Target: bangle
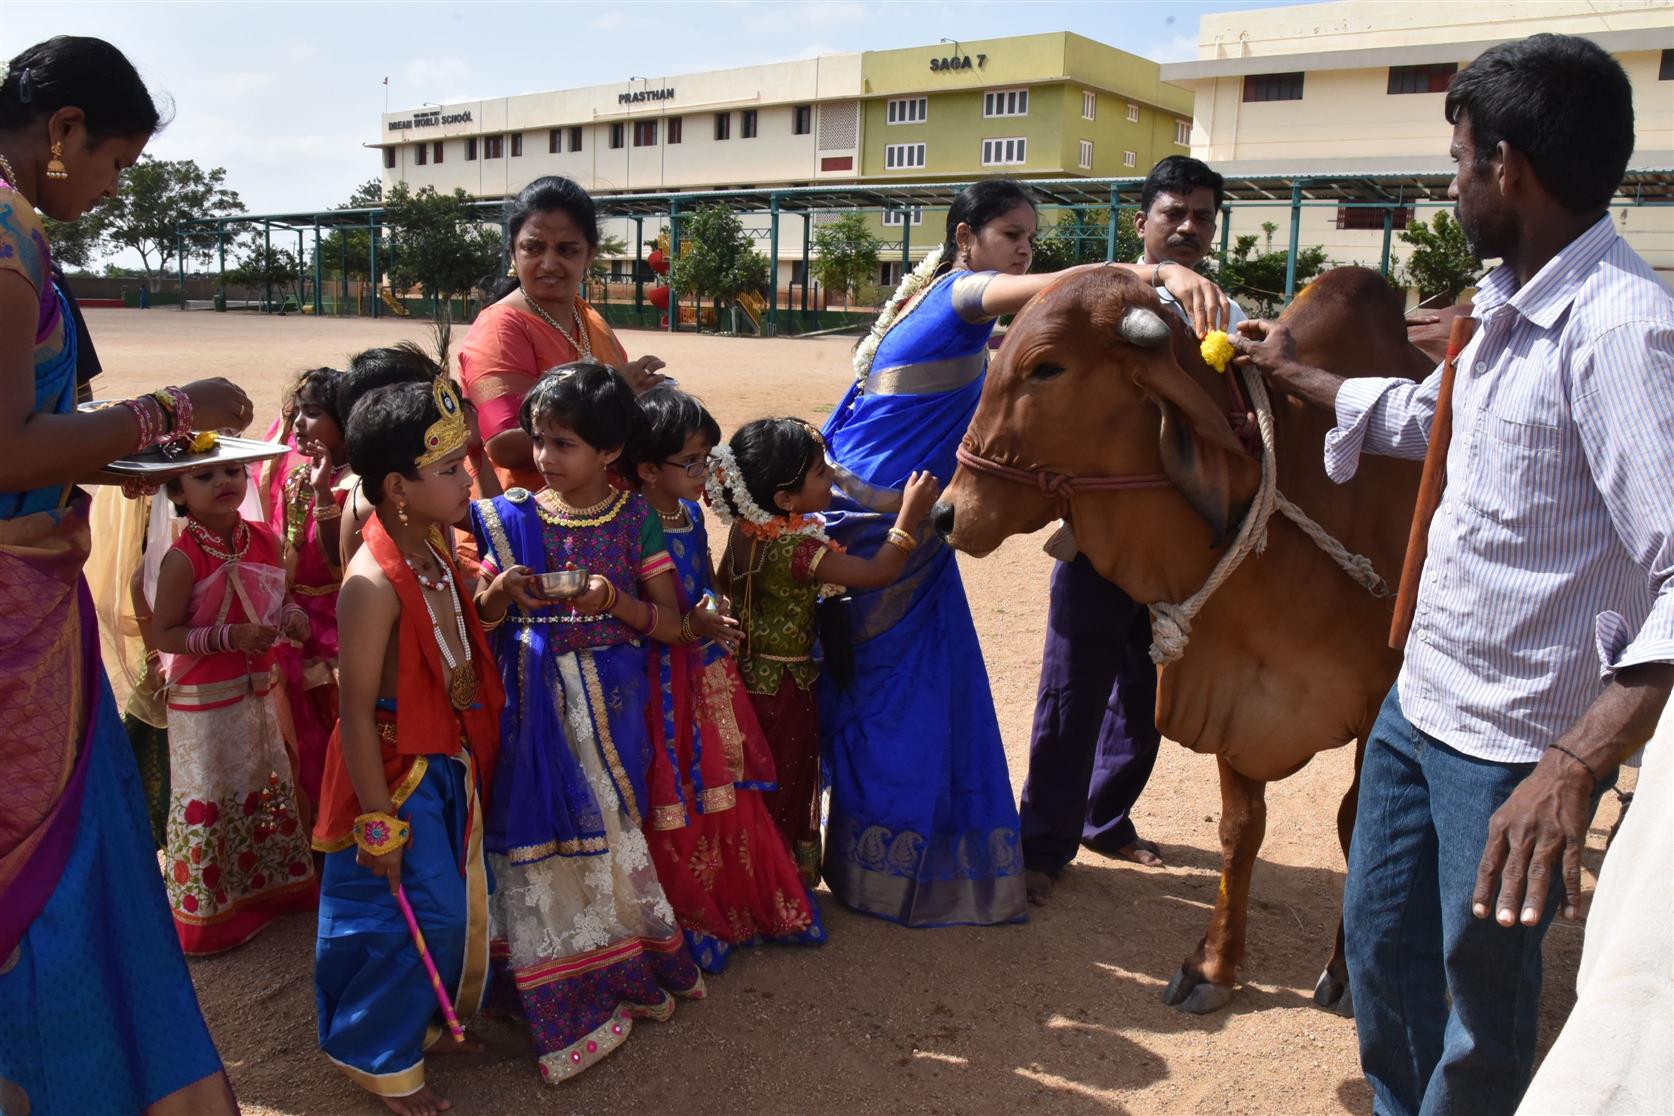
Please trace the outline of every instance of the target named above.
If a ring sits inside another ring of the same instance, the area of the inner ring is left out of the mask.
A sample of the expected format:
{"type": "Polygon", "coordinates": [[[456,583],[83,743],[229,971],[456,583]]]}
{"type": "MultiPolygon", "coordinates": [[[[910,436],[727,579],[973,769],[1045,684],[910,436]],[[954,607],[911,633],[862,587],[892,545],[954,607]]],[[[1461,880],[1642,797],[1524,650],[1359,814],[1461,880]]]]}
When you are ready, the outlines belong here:
{"type": "Polygon", "coordinates": [[[917,549],[918,543],[912,534],[900,528],[892,527],[888,532],[886,539],[886,544],[895,546],[902,551],[904,555],[910,555],[917,549]]]}
{"type": "Polygon", "coordinates": [[[656,605],[650,602],[645,602],[649,611],[646,623],[642,627],[635,629],[648,636],[656,629],[659,618],[659,611],[656,605]]]}
{"type": "Polygon", "coordinates": [[[151,395],[156,399],[171,421],[172,428],[169,432],[170,437],[183,437],[191,433],[195,409],[190,396],[179,387],[172,386],[159,389],[151,395]]]}
{"type": "Polygon", "coordinates": [[[607,578],[605,578],[608,594],[607,600],[600,612],[612,613],[619,600],[619,592],[612,582],[607,578]]]}
{"type": "Polygon", "coordinates": [[[1595,790],[1601,782],[1600,777],[1585,760],[1574,752],[1559,743],[1551,743],[1550,748],[1562,753],[1586,770],[1592,780],[1595,790]]]}
{"type": "Polygon", "coordinates": [[[1153,265],[1153,272],[1151,283],[1153,288],[1157,287],[1161,285],[1161,272],[1164,267],[1169,266],[1180,266],[1177,261],[1170,259],[1164,259],[1153,265]]]}
{"type": "Polygon", "coordinates": [[[160,404],[149,395],[122,401],[117,405],[128,408],[135,417],[139,427],[139,439],[134,453],[142,452],[155,446],[163,437],[167,429],[167,418],[160,404]]]}
{"type": "Polygon", "coordinates": [[[693,629],[692,622],[697,609],[695,609],[683,615],[680,631],[681,642],[689,644],[699,642],[698,637],[693,629]]]}
{"type": "Polygon", "coordinates": [[[333,501],[324,505],[316,504],[314,511],[314,517],[317,522],[335,521],[341,519],[342,511],[333,501]]]}
{"type": "Polygon", "coordinates": [[[382,812],[370,812],[358,816],[354,821],[352,829],[354,840],[361,850],[371,856],[381,856],[405,845],[410,837],[410,826],[398,817],[382,812]]]}

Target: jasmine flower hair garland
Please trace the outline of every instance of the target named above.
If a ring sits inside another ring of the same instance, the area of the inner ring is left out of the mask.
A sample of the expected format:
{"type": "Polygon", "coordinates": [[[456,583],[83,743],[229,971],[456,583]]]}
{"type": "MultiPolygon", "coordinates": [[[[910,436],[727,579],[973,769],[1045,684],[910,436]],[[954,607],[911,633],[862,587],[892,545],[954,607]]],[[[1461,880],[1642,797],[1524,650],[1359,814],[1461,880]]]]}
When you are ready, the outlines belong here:
{"type": "Polygon", "coordinates": [[[934,249],[914,270],[906,275],[854,353],[853,364],[856,375],[856,386],[862,386],[870,373],[875,354],[884,337],[897,320],[903,307],[931,284],[944,258],[945,244],[934,249]]]}

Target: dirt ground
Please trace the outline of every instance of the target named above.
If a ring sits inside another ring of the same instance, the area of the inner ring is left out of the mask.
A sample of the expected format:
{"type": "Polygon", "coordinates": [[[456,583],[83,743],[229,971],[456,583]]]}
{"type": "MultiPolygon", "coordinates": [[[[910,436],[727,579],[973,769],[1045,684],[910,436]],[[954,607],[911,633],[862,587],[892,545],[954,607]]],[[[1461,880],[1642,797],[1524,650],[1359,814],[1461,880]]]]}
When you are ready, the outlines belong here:
{"type": "MultiPolygon", "coordinates": [[[[1216,891],[1218,795],[1214,761],[1166,742],[1136,819],[1142,833],[1160,844],[1167,868],[1151,871],[1084,852],[1062,879],[1051,904],[1022,926],[916,931],[850,913],[821,891],[830,943],[821,949],[770,948],[748,952],[711,983],[708,1000],[682,1003],[671,1023],[641,1025],[621,1052],[557,1090],[540,1084],[524,1037],[507,1021],[482,1024],[487,1054],[431,1061],[430,1077],[466,1114],[668,1112],[687,1116],[796,1113],[1365,1113],[1371,1096],[1358,1070],[1352,1022],[1313,1007],[1309,994],[1330,952],[1344,876],[1333,818],[1353,762],[1349,748],[1327,753],[1270,791],[1268,832],[1254,878],[1244,982],[1227,1010],[1203,1018],[1165,1008],[1158,994],[1203,932],[1216,891]]],[[[344,1079],[317,1051],[311,981],[313,919],[296,914],[230,955],[191,963],[201,1002],[246,1112],[302,1116],[383,1111],[344,1079]]],[[[87,316],[107,373],[98,385],[101,397],[218,373],[240,382],[257,402],[257,430],[272,418],[283,379],[303,367],[340,363],[359,348],[428,334],[422,323],[96,309],[87,316]]],[[[685,388],[705,398],[725,429],[768,414],[823,418],[848,384],[850,339],[739,340],[626,331],[629,354],[658,353],[685,388]]],[[[991,679],[1014,786],[1022,785],[1043,633],[1049,560],[1036,537],[1014,539],[985,561],[960,560],[991,679]]],[[[1547,937],[1542,1049],[1549,1045],[1571,1004],[1582,930],[1560,922],[1547,937]]],[[[1593,871],[1617,804],[1609,796],[1593,832],[1593,871]]]]}

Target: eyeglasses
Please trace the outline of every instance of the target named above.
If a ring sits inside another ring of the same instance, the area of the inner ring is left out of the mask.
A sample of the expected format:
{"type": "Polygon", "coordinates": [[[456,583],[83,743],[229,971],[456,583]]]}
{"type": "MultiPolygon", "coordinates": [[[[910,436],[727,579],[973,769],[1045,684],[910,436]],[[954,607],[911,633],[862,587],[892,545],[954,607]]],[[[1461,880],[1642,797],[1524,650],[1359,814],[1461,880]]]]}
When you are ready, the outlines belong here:
{"type": "Polygon", "coordinates": [[[684,463],[664,459],[661,464],[680,469],[689,477],[696,478],[704,475],[709,470],[709,463],[706,457],[697,460],[684,463]]]}

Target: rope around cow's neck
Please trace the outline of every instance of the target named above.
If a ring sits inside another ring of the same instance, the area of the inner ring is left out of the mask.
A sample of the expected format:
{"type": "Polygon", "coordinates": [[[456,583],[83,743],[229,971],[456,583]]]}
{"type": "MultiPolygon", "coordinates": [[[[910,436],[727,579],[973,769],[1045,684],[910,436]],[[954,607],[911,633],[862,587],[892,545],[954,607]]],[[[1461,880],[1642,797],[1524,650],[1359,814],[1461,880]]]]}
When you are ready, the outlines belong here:
{"type": "Polygon", "coordinates": [[[1390,591],[1367,557],[1351,552],[1306,513],[1277,490],[1275,432],[1271,404],[1261,375],[1244,365],[1245,383],[1255,412],[1263,449],[1259,487],[1232,545],[1223,554],[1199,591],[1178,604],[1160,603],[1149,605],[1154,640],[1149,653],[1154,663],[1162,666],[1182,658],[1189,640],[1192,621],[1216,589],[1231,576],[1248,554],[1264,552],[1267,541],[1267,526],[1275,509],[1296,524],[1314,543],[1374,597],[1389,597],[1390,591]]]}

